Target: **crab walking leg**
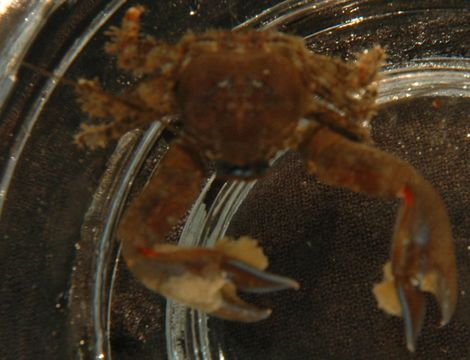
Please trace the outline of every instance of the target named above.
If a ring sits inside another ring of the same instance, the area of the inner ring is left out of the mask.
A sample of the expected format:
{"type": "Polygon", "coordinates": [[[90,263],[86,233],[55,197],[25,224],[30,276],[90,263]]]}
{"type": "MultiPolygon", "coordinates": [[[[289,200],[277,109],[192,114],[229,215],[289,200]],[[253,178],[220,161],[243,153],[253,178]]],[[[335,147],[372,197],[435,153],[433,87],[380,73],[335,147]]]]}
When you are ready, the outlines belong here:
{"type": "Polygon", "coordinates": [[[404,316],[407,346],[410,351],[414,350],[416,340],[422,326],[425,310],[423,291],[429,291],[435,296],[441,309],[442,325],[449,322],[456,306],[457,294],[456,266],[450,224],[443,201],[428,181],[422,178],[412,166],[391,155],[369,146],[351,141],[328,129],[319,127],[308,134],[307,139],[300,147],[308,168],[321,181],[330,185],[343,187],[354,191],[385,198],[397,197],[402,199],[394,232],[391,255],[391,280],[394,290],[391,295],[398,297],[399,310],[395,312],[404,316]]]}
{"type": "Polygon", "coordinates": [[[79,79],[76,89],[78,96],[77,100],[82,110],[90,116],[94,118],[107,119],[113,119],[108,123],[96,125],[81,124],[80,131],[75,137],[75,143],[80,146],[85,146],[92,149],[106,146],[111,141],[119,138],[127,132],[134,129],[146,127],[157,118],[162,116],[162,113],[148,108],[135,93],[119,95],[113,95],[104,91],[96,80],[79,79]]]}
{"type": "Polygon", "coordinates": [[[223,239],[213,248],[184,248],[164,243],[165,238],[171,230],[187,212],[199,193],[204,174],[202,165],[189,149],[178,143],[173,143],[161,163],[158,171],[144,190],[130,206],[123,218],[117,233],[122,240],[122,253],[128,267],[136,278],[149,288],[167,297],[222,318],[248,322],[261,320],[270,315],[271,310],[257,307],[243,302],[236,294],[237,289],[253,292],[266,292],[298,287],[297,281],[264,272],[267,260],[255,240],[244,238],[234,241],[223,239]]]}
{"type": "MultiPolygon", "coordinates": [[[[174,107],[174,100],[171,94],[171,85],[160,76],[149,80],[143,81],[135,88],[117,95],[106,92],[97,80],[80,79],[76,87],[78,96],[77,101],[83,111],[93,118],[110,120],[109,122],[93,125],[82,123],[80,131],[75,137],[76,144],[90,148],[105,147],[110,141],[118,139],[127,132],[139,128],[145,128],[151,123],[167,114],[174,114],[176,111],[174,107]]],[[[170,123],[164,123],[167,127],[170,123]]]]}
{"type": "Polygon", "coordinates": [[[141,33],[141,17],[145,10],[143,6],[134,6],[127,10],[120,27],[112,27],[105,33],[111,40],[105,45],[105,50],[108,54],[117,56],[116,63],[119,68],[131,72],[137,76],[155,73],[157,71],[164,73],[172,70],[172,65],[180,55],[179,48],[159,40],[149,35],[145,35],[141,33]]]}

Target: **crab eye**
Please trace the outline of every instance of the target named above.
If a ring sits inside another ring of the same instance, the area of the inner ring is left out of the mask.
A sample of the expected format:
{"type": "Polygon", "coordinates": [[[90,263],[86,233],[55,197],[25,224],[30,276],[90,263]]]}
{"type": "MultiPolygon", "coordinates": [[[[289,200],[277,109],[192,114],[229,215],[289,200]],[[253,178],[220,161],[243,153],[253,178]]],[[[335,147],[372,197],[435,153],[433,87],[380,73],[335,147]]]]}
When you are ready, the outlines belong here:
{"type": "Polygon", "coordinates": [[[264,174],[269,167],[269,162],[259,162],[245,165],[241,166],[222,161],[217,161],[215,164],[217,175],[218,177],[229,178],[236,178],[245,179],[256,178],[264,174]]]}

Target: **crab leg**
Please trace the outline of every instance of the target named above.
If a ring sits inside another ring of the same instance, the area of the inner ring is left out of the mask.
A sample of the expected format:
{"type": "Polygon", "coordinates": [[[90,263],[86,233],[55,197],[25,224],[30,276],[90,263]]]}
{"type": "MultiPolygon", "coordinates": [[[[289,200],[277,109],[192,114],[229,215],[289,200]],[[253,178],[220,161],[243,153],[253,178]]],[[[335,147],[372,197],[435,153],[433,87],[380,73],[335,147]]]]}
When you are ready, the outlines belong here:
{"type": "Polygon", "coordinates": [[[116,62],[118,67],[124,70],[131,71],[134,75],[138,76],[151,74],[157,71],[164,73],[171,69],[171,64],[179,56],[178,51],[175,51],[175,47],[148,35],[144,35],[140,33],[141,28],[140,19],[145,10],[143,6],[134,6],[127,10],[120,27],[111,27],[106,33],[110,39],[105,48],[106,53],[117,56],[116,62]]]}
{"type": "Polygon", "coordinates": [[[378,197],[391,198],[397,197],[402,199],[394,231],[391,255],[391,276],[388,280],[392,285],[394,290],[391,295],[397,297],[398,309],[389,311],[404,316],[407,346],[410,351],[414,350],[417,337],[421,329],[425,311],[423,291],[431,292],[437,299],[441,312],[441,326],[449,322],[456,306],[457,294],[456,268],[452,236],[448,217],[443,201],[429,182],[422,178],[412,166],[391,155],[370,146],[352,141],[324,127],[317,127],[311,131],[299,148],[305,158],[308,169],[322,182],[378,197]]]}
{"type": "Polygon", "coordinates": [[[270,315],[271,310],[245,303],[236,294],[237,289],[252,292],[268,292],[291,288],[299,288],[295,280],[263,272],[267,265],[267,260],[255,240],[243,237],[235,241],[226,239],[219,241],[214,248],[184,248],[164,243],[166,237],[171,230],[185,215],[199,193],[204,173],[202,163],[185,147],[175,141],[161,162],[158,172],[139,196],[134,200],[125,214],[118,230],[118,235],[122,240],[122,254],[130,270],[144,285],[166,297],[179,301],[191,307],[200,309],[219,317],[232,320],[248,322],[262,320],[270,315]]]}

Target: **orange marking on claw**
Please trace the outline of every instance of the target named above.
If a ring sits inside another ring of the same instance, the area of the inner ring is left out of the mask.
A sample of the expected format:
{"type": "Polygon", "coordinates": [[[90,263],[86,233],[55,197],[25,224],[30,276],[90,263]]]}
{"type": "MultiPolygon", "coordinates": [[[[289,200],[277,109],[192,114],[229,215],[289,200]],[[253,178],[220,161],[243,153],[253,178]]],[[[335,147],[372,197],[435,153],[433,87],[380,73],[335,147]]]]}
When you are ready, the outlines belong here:
{"type": "Polygon", "coordinates": [[[139,246],[138,250],[143,256],[151,258],[155,258],[160,257],[160,253],[157,252],[150,248],[140,247],[139,246]]]}
{"type": "Polygon", "coordinates": [[[413,204],[414,200],[414,195],[412,190],[408,187],[404,187],[401,191],[400,194],[404,199],[405,202],[407,206],[411,206],[413,204]]]}

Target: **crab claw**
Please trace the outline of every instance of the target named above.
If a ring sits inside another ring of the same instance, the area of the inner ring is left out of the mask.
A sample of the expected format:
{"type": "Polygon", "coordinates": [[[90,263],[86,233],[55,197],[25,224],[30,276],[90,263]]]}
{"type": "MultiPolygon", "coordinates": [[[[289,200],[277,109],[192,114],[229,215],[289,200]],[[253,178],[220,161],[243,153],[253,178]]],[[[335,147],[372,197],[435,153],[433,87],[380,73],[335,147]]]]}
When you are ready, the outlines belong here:
{"type": "Polygon", "coordinates": [[[299,289],[299,283],[289,278],[265,272],[243,262],[232,258],[225,257],[222,264],[222,268],[229,282],[223,287],[221,292],[223,300],[219,309],[213,312],[212,315],[225,319],[234,321],[253,322],[265,319],[271,314],[272,310],[268,308],[259,308],[245,302],[237,296],[236,291],[238,289],[242,291],[254,293],[265,293],[289,289],[299,289]]]}
{"type": "Polygon", "coordinates": [[[184,248],[172,245],[157,245],[152,248],[144,248],[138,249],[139,256],[135,257],[136,261],[127,261],[129,267],[134,274],[138,278],[149,288],[168,298],[181,302],[190,307],[199,309],[218,317],[230,320],[246,322],[253,322],[265,319],[271,314],[271,309],[258,307],[247,303],[238,297],[237,290],[258,293],[272,292],[289,288],[298,289],[300,285],[294,280],[262,271],[267,265],[267,260],[255,240],[244,237],[236,241],[224,239],[217,244],[215,248],[184,248]]]}
{"type": "Polygon", "coordinates": [[[425,313],[425,299],[422,292],[427,291],[434,295],[439,305],[441,313],[441,326],[449,322],[456,307],[457,289],[456,268],[452,236],[447,213],[440,197],[427,181],[421,179],[414,184],[404,187],[400,194],[403,199],[396,225],[393,239],[391,268],[387,264],[384,269],[384,281],[373,289],[379,303],[379,307],[392,314],[403,316],[405,323],[406,339],[408,350],[414,351],[417,338],[421,330],[425,313]]]}
{"type": "Polygon", "coordinates": [[[384,280],[372,289],[378,301],[378,306],[390,314],[404,317],[407,347],[410,351],[414,350],[417,337],[421,329],[425,313],[425,301],[423,291],[431,292],[436,298],[440,307],[443,325],[449,322],[456,306],[457,294],[456,265],[451,230],[448,215],[442,200],[430,183],[425,180],[411,165],[387,153],[363,143],[349,139],[335,130],[324,127],[313,126],[307,133],[299,148],[306,161],[307,169],[316,175],[319,180],[329,185],[340,186],[357,192],[390,199],[398,197],[403,199],[395,227],[392,246],[391,264],[387,263],[384,268],[384,280]]]}

